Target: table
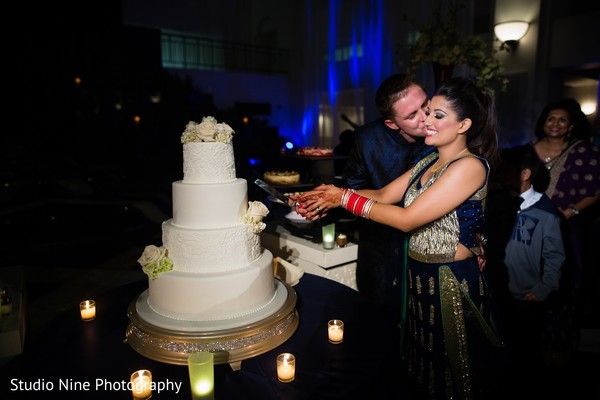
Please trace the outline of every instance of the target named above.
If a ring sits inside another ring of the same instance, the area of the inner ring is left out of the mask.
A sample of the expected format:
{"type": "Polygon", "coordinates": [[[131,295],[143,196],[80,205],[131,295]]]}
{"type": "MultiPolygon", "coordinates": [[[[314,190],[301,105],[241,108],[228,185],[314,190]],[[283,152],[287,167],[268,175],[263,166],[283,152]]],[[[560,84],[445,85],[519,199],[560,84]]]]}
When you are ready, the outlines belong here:
{"type": "Polygon", "coordinates": [[[267,227],[261,234],[261,242],[263,246],[271,251],[276,257],[280,257],[303,269],[305,272],[325,277],[341,283],[357,291],[356,274],[358,247],[356,243],[349,242],[345,247],[341,248],[336,245],[334,249],[324,250],[320,240],[310,240],[311,231],[302,231],[303,236],[299,236],[300,231],[292,229],[280,220],[267,223],[267,227]]]}
{"type": "MultiPolygon", "coordinates": [[[[337,282],[306,273],[294,288],[298,296],[297,307],[300,317],[299,327],[292,337],[280,346],[265,353],[243,361],[239,371],[233,371],[228,364],[215,365],[215,400],[244,399],[297,399],[398,398],[406,393],[407,389],[398,357],[397,346],[385,332],[383,317],[379,310],[359,293],[337,282]],[[294,353],[297,359],[296,378],[292,383],[281,383],[276,378],[276,355],[284,352],[294,353]],[[327,339],[327,323],[328,319],[342,319],[346,326],[344,342],[338,345],[330,344],[327,339]]],[[[137,353],[124,340],[128,319],[126,313],[129,302],[139,293],[147,288],[147,280],[142,280],[115,289],[96,298],[97,316],[93,322],[81,322],[77,305],[53,322],[36,343],[26,343],[23,353],[5,365],[0,370],[2,399],[39,398],[41,394],[64,399],[132,399],[128,390],[119,390],[107,385],[128,380],[131,373],[140,369],[150,369],[154,381],[182,385],[178,395],[174,389],[153,394],[152,399],[191,399],[187,367],[156,362],[137,353]],[[10,390],[20,380],[28,385],[41,384],[42,391],[10,390]],[[60,382],[76,389],[59,389],[60,382]],[[89,391],[81,387],[86,381],[90,383],[89,391]]]]}

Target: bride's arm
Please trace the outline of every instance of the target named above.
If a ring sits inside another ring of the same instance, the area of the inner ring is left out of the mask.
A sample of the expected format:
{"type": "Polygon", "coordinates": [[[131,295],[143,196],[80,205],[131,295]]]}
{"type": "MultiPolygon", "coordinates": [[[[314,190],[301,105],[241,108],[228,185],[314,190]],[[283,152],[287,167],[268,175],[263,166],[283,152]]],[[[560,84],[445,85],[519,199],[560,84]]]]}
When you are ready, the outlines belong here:
{"type": "Polygon", "coordinates": [[[387,204],[375,203],[372,207],[368,219],[385,224],[406,232],[410,231],[440,218],[456,208],[482,187],[486,178],[486,169],[479,159],[471,157],[465,157],[449,166],[440,178],[426,190],[409,206],[405,208],[387,204]]]}

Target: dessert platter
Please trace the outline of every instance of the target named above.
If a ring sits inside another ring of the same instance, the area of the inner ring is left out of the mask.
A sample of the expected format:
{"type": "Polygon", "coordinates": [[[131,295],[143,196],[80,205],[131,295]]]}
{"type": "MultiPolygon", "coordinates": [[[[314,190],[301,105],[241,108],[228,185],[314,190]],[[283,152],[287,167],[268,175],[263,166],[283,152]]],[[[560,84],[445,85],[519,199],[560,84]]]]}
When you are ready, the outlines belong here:
{"type": "Polygon", "coordinates": [[[300,174],[296,171],[282,171],[273,170],[264,172],[263,176],[263,180],[267,183],[271,185],[278,186],[290,186],[299,184],[300,180],[300,174]]]}
{"type": "Polygon", "coordinates": [[[311,146],[305,146],[307,147],[302,147],[297,151],[297,155],[309,157],[330,157],[334,155],[333,148],[329,147],[311,146]]]}

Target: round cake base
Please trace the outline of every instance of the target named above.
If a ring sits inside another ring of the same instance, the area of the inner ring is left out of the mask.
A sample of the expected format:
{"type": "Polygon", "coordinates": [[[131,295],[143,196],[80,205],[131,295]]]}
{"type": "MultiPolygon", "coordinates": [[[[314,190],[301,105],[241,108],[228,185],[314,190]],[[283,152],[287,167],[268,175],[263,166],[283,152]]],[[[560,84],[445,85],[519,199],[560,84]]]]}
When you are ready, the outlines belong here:
{"type": "MultiPolygon", "coordinates": [[[[257,355],[262,354],[280,345],[290,338],[297,328],[299,321],[299,316],[296,310],[297,295],[294,289],[286,283],[276,279],[276,297],[272,313],[257,321],[246,323],[241,319],[238,326],[221,329],[206,330],[200,328],[196,331],[192,330],[170,329],[150,323],[141,316],[146,312],[143,305],[147,303],[147,291],[143,292],[131,301],[128,308],[128,315],[130,322],[126,331],[126,341],[134,350],[146,357],[164,363],[179,365],[187,365],[187,359],[192,352],[207,351],[214,353],[214,364],[230,364],[234,370],[240,369],[242,361],[257,355]]],[[[228,321],[228,325],[235,325],[235,321],[228,321]]],[[[191,322],[185,322],[188,327],[191,322]]]]}

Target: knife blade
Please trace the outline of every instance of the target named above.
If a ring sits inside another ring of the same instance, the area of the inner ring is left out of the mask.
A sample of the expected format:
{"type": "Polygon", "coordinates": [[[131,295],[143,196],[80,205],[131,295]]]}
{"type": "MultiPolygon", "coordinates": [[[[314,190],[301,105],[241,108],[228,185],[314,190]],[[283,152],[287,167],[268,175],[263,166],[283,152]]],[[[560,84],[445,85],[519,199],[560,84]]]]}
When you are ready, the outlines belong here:
{"type": "MultiPolygon", "coordinates": [[[[284,203],[286,205],[290,205],[290,203],[291,199],[280,192],[262,180],[260,179],[256,179],[254,183],[265,191],[284,203]]],[[[291,207],[295,207],[299,205],[299,203],[295,202],[294,203],[291,207]]]]}

